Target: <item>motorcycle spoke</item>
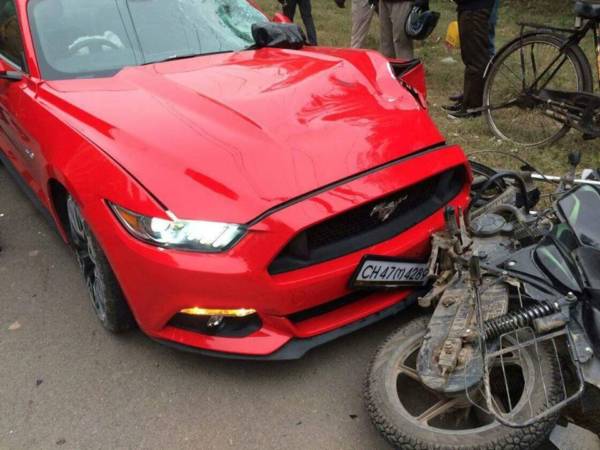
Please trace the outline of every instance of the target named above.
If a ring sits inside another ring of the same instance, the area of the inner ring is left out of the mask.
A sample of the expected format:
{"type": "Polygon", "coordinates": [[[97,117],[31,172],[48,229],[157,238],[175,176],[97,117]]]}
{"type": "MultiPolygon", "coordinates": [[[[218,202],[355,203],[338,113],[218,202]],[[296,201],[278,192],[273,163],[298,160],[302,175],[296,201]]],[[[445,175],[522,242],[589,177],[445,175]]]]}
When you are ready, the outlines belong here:
{"type": "Polygon", "coordinates": [[[480,395],[477,401],[473,402],[472,409],[476,417],[481,425],[486,425],[491,423],[495,420],[495,416],[492,412],[488,410],[488,406],[482,389],[478,391],[480,395]]]}
{"type": "Polygon", "coordinates": [[[451,409],[458,404],[460,399],[456,398],[454,399],[450,399],[444,398],[425,411],[415,419],[424,424],[428,424],[431,420],[445,413],[451,409]]]}
{"type": "Polygon", "coordinates": [[[421,383],[421,380],[416,370],[403,364],[400,364],[398,368],[398,375],[404,375],[420,383],[421,383]]]}
{"type": "Polygon", "coordinates": [[[504,404],[498,394],[494,394],[492,398],[492,401],[497,412],[500,412],[501,414],[505,414],[508,412],[504,406],[504,404]]]}

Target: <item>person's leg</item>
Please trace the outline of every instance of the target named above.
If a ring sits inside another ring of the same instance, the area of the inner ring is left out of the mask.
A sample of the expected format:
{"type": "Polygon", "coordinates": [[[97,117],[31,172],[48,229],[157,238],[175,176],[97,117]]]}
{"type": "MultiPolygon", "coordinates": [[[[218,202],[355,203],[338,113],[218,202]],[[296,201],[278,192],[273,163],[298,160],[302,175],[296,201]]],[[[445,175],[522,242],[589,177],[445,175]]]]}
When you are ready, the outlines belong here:
{"type": "Polygon", "coordinates": [[[496,52],[495,43],[496,28],[498,19],[498,15],[500,0],[495,0],[493,7],[491,11],[489,23],[489,50],[490,58],[494,56],[496,52]]]}
{"type": "Polygon", "coordinates": [[[293,22],[295,14],[297,2],[297,0],[287,0],[285,4],[282,9],[283,10],[283,14],[287,17],[293,22]]]}
{"type": "Polygon", "coordinates": [[[395,58],[395,54],[392,23],[390,15],[392,3],[380,0],[379,7],[380,33],[380,52],[385,56],[389,58],[395,58]]]}
{"type": "Polygon", "coordinates": [[[317,37],[316,30],[312,14],[311,0],[298,0],[298,3],[303,22],[306,30],[308,43],[313,45],[317,45],[317,37]]]}
{"type": "Polygon", "coordinates": [[[363,48],[369,29],[374,12],[374,8],[371,7],[368,0],[352,0],[352,21],[351,44],[351,48],[363,48]]]}
{"type": "Polygon", "coordinates": [[[400,58],[409,60],[414,58],[413,41],[406,35],[405,28],[406,21],[414,3],[411,1],[402,1],[398,2],[390,3],[391,9],[391,19],[393,31],[393,37],[394,49],[396,58],[400,58]]]}
{"type": "Polygon", "coordinates": [[[459,24],[461,47],[461,55],[465,66],[464,83],[464,95],[463,104],[465,109],[480,108],[483,102],[484,74],[489,58],[489,43],[488,39],[490,9],[482,9],[473,11],[462,11],[459,15],[459,24]]]}

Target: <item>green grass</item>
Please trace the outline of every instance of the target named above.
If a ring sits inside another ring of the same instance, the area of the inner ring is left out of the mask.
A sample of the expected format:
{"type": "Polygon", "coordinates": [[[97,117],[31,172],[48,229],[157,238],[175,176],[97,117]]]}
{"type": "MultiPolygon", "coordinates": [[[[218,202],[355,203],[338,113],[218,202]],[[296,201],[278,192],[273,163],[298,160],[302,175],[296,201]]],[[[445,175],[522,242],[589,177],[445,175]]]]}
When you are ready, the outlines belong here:
{"type": "MultiPolygon", "coordinates": [[[[516,154],[528,160],[541,170],[549,173],[562,174],[566,170],[568,152],[573,149],[581,149],[583,153],[582,167],[600,167],[600,140],[584,141],[580,133],[573,131],[553,146],[540,149],[523,149],[512,144],[496,140],[488,129],[484,119],[480,118],[464,121],[451,121],[439,107],[447,102],[447,96],[462,89],[463,68],[458,50],[447,50],[444,39],[448,23],[456,18],[454,3],[448,0],[430,0],[431,8],[442,13],[439,25],[428,40],[416,43],[416,55],[424,61],[427,73],[430,111],[432,117],[449,142],[459,144],[468,153],[486,150],[498,150],[516,154]],[[456,64],[445,64],[440,61],[449,56],[456,60],[456,64]]],[[[573,26],[572,0],[502,0],[497,35],[497,48],[519,34],[519,20],[561,26],[573,26]]],[[[351,0],[346,0],[348,6],[344,9],[337,8],[333,0],[313,0],[313,11],[320,45],[342,47],[349,46],[351,24],[350,9],[351,0]]],[[[479,155],[479,160],[502,167],[517,167],[511,158],[501,156],[479,155]]],[[[375,16],[367,43],[367,47],[376,49],[378,45],[378,24],[375,16]]],[[[276,0],[257,0],[264,10],[271,16],[280,7],[276,0]]],[[[594,68],[593,46],[590,39],[585,44],[586,53],[594,68]]],[[[298,11],[296,20],[302,22],[298,11]]]]}

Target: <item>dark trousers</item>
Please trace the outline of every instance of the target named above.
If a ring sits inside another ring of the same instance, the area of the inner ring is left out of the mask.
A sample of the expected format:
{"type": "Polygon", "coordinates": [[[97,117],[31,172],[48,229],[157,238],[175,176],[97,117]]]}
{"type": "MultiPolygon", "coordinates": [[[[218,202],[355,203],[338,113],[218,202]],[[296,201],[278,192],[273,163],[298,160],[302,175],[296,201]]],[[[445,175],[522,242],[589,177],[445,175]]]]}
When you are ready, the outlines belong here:
{"type": "Polygon", "coordinates": [[[463,103],[464,107],[468,109],[481,107],[483,102],[484,76],[485,70],[490,58],[489,47],[490,13],[490,9],[481,9],[477,10],[467,10],[459,12],[459,27],[461,47],[461,56],[465,66],[464,83],[464,98],[463,103]]]}
{"type": "Polygon", "coordinates": [[[490,24],[489,39],[489,46],[490,58],[494,56],[496,52],[495,43],[496,28],[498,19],[500,0],[495,0],[495,1],[490,14],[490,21],[489,26],[490,24]]]}
{"type": "Polygon", "coordinates": [[[316,31],[312,15],[311,0],[287,0],[283,8],[283,12],[289,19],[293,21],[297,6],[299,7],[301,16],[306,29],[308,44],[317,45],[317,38],[316,31]]]}

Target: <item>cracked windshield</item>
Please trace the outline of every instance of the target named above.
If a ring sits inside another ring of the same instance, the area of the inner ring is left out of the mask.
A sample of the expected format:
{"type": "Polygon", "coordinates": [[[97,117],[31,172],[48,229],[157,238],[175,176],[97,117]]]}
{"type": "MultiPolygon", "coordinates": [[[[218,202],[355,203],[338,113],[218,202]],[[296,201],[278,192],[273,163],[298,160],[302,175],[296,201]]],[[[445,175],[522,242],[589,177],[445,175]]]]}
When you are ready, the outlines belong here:
{"type": "Polygon", "coordinates": [[[124,67],[207,54],[243,50],[252,44],[251,24],[268,20],[263,14],[243,0],[184,0],[165,2],[161,0],[98,0],[92,1],[70,0],[34,0],[29,3],[29,13],[37,52],[44,77],[48,79],[63,79],[83,77],[111,76],[124,67]]]}

